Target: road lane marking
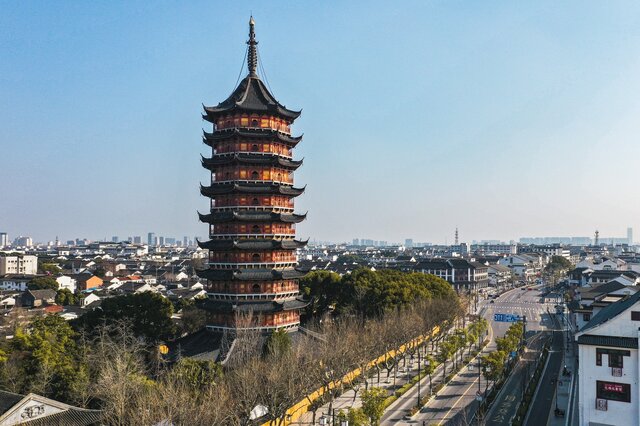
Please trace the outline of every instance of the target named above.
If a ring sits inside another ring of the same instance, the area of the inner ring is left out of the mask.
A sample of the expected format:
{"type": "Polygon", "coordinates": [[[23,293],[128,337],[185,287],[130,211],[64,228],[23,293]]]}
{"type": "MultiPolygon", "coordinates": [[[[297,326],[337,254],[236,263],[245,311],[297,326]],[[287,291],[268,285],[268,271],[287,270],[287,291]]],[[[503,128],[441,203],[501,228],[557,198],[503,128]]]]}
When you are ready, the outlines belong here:
{"type": "Polygon", "coordinates": [[[474,380],[458,399],[455,402],[447,412],[442,419],[442,421],[446,421],[447,417],[452,410],[454,409],[461,399],[467,396],[467,391],[478,381],[478,380],[477,376],[474,380]]]}

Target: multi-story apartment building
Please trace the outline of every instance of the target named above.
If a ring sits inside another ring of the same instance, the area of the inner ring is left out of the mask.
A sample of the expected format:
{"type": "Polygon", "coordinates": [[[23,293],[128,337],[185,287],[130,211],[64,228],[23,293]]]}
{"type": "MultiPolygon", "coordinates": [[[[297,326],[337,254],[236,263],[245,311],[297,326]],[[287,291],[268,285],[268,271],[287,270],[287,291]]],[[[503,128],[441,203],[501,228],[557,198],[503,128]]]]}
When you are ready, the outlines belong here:
{"type": "Polygon", "coordinates": [[[603,309],[595,315],[591,319],[576,335],[579,351],[579,424],[584,426],[599,425],[640,425],[640,405],[638,341],[640,336],[640,291],[632,295],[603,309]]]}
{"type": "Polygon", "coordinates": [[[566,258],[567,260],[571,260],[571,251],[568,247],[564,247],[558,244],[553,244],[549,245],[522,245],[518,246],[518,254],[537,253],[543,253],[549,257],[556,256],[560,256],[566,258]]]}
{"type": "Polygon", "coordinates": [[[530,253],[531,254],[524,254],[512,255],[498,260],[498,264],[505,266],[511,269],[514,275],[520,279],[526,281],[532,280],[542,269],[544,263],[542,259],[539,255],[530,253]]]}
{"type": "Polygon", "coordinates": [[[35,275],[37,272],[37,263],[38,259],[37,256],[31,255],[8,255],[0,253],[0,276],[11,274],[28,275],[35,275]]]}
{"type": "Polygon", "coordinates": [[[471,251],[478,254],[517,254],[517,244],[509,244],[497,243],[493,244],[487,243],[480,243],[478,244],[471,244],[471,251]]]}
{"type": "Polygon", "coordinates": [[[33,239],[30,237],[18,236],[14,241],[13,245],[17,247],[32,247],[33,245],[33,239]]]}
{"type": "Polygon", "coordinates": [[[482,288],[486,287],[488,283],[488,266],[477,262],[459,258],[448,259],[440,258],[434,258],[421,261],[414,267],[414,270],[435,275],[451,283],[456,290],[468,290],[482,288]]]}

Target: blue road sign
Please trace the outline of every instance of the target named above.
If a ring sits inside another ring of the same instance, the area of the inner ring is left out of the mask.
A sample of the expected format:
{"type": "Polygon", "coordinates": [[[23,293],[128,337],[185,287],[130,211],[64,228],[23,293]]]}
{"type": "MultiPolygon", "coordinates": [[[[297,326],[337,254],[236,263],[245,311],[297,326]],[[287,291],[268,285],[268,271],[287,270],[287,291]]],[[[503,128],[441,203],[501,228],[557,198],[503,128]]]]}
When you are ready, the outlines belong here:
{"type": "Polygon", "coordinates": [[[516,322],[522,320],[522,319],[519,315],[509,314],[496,313],[495,315],[494,313],[494,321],[499,322],[516,322]]]}

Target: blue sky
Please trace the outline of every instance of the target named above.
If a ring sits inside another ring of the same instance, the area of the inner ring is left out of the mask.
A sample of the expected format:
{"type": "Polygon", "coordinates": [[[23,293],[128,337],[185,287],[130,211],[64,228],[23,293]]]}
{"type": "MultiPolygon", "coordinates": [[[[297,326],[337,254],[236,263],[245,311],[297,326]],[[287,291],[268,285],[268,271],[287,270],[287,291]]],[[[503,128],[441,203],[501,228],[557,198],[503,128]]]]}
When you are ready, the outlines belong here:
{"type": "Polygon", "coordinates": [[[298,211],[309,211],[308,221],[298,227],[300,237],[339,241],[356,237],[386,240],[451,241],[456,225],[463,239],[512,239],[521,236],[568,235],[623,235],[627,226],[639,226],[640,199],[636,183],[640,127],[640,2],[566,1],[509,2],[505,1],[197,2],[16,2],[0,3],[0,231],[33,236],[38,239],[145,235],[149,230],[166,236],[206,235],[206,227],[197,221],[196,210],[206,211],[208,202],[198,194],[198,184],[209,179],[198,158],[208,148],[201,143],[201,104],[217,104],[233,90],[244,57],[249,13],[253,12],[262,62],[275,97],[290,108],[304,110],[293,131],[306,135],[295,155],[306,162],[296,175],[296,184],[309,186],[297,203],[298,211]]]}

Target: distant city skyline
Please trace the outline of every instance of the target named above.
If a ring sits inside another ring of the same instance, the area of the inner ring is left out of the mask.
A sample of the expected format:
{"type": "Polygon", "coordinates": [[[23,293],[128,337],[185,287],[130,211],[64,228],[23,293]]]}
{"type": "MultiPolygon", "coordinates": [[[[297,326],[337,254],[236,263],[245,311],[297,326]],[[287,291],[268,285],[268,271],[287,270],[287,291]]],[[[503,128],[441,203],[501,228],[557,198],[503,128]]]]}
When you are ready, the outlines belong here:
{"type": "Polygon", "coordinates": [[[565,235],[590,236],[595,232],[623,237],[640,213],[634,172],[640,152],[640,100],[634,95],[640,88],[640,4],[636,2],[546,1],[524,3],[486,2],[391,2],[308,3],[286,2],[281,7],[259,2],[240,3],[196,2],[167,4],[63,2],[33,4],[5,3],[0,18],[0,100],[1,204],[0,229],[12,235],[29,235],[40,241],[79,237],[98,239],[154,233],[159,236],[206,235],[207,227],[198,221],[196,211],[208,211],[207,199],[198,193],[198,184],[210,178],[198,161],[208,148],[201,143],[202,107],[225,99],[234,87],[245,53],[249,12],[254,14],[264,77],[277,99],[304,113],[294,126],[294,134],[306,134],[296,156],[306,160],[294,180],[308,189],[296,202],[299,212],[309,211],[308,220],[298,227],[298,237],[347,242],[355,238],[451,242],[457,225],[463,241],[491,239],[506,241],[524,236],[565,235]]]}
{"type": "MultiPolygon", "coordinates": [[[[64,245],[69,241],[85,240],[117,243],[129,241],[135,244],[152,244],[185,245],[194,243],[198,240],[204,240],[205,236],[187,236],[165,235],[149,232],[144,235],[130,235],[126,236],[114,235],[110,237],[89,238],[84,236],[65,238],[58,236],[51,239],[38,239],[29,234],[12,235],[4,231],[0,231],[0,247],[7,243],[21,238],[30,239],[35,243],[44,244],[57,241],[64,245]]],[[[585,245],[594,243],[594,236],[522,236],[506,240],[500,239],[477,239],[466,240],[461,237],[459,243],[470,244],[509,244],[513,243],[530,244],[562,244],[585,245]]],[[[402,245],[409,247],[414,246],[418,247],[426,245],[453,245],[455,240],[446,238],[442,241],[420,240],[409,238],[390,240],[384,240],[372,238],[353,238],[341,240],[327,240],[320,238],[312,238],[309,242],[317,244],[343,244],[381,246],[402,245]]],[[[619,244],[628,243],[629,239],[634,244],[633,227],[627,227],[624,235],[609,236],[600,234],[599,242],[605,244],[619,244]]]]}

